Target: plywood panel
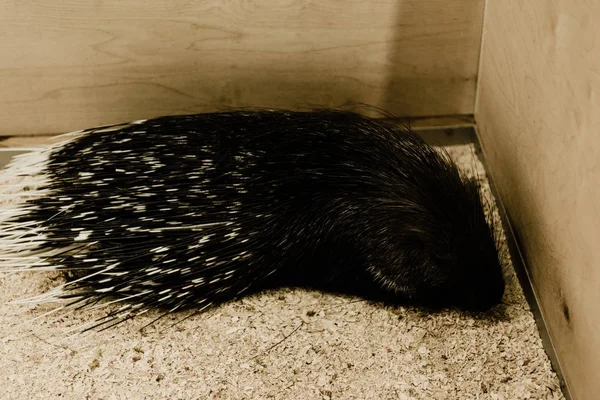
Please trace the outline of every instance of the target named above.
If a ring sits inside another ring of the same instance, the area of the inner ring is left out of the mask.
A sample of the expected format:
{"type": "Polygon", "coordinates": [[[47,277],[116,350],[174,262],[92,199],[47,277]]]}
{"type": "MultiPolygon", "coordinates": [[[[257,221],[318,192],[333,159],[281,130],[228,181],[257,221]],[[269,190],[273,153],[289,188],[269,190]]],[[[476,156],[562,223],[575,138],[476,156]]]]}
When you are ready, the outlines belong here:
{"type": "Polygon", "coordinates": [[[6,1],[0,3],[0,136],[60,132],[96,125],[165,114],[207,111],[235,106],[304,107],[316,105],[338,106],[348,102],[365,102],[401,115],[472,114],[484,0],[346,0],[224,1],[220,0],[128,1],[107,0],[90,2],[41,0],[36,2],[6,1]]]}
{"type": "Polygon", "coordinates": [[[596,1],[503,0],[487,2],[476,115],[486,156],[529,265],[529,273],[560,362],[574,398],[584,400],[597,398],[600,391],[600,82],[600,3],[596,1]]]}

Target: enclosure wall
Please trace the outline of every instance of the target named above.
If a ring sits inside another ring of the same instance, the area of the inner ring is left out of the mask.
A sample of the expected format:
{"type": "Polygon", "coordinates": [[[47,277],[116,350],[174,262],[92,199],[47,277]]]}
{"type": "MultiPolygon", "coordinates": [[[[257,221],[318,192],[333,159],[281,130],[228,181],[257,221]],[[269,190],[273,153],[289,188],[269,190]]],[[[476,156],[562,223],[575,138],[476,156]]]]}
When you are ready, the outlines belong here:
{"type": "Polygon", "coordinates": [[[263,106],[284,107],[339,106],[349,101],[369,103],[400,115],[421,115],[473,114],[484,0],[352,0],[223,1],[219,0],[129,1],[111,0],[91,2],[42,0],[34,2],[4,1],[0,6],[0,135],[17,135],[55,133],[97,125],[166,114],[208,111],[233,106],[263,106]]]}
{"type": "Polygon", "coordinates": [[[487,2],[484,29],[476,117],[485,153],[527,263],[528,271],[566,379],[575,399],[596,399],[600,390],[600,41],[600,3],[596,1],[504,0],[487,2]]]}

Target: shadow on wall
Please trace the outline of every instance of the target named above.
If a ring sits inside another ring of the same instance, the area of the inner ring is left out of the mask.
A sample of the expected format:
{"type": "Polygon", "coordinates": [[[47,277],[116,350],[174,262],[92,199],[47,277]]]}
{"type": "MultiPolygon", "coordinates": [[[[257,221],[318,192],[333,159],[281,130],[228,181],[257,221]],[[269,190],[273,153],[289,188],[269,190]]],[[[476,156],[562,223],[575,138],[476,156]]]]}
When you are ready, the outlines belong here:
{"type": "Polygon", "coordinates": [[[388,70],[385,95],[382,101],[382,106],[387,107],[399,115],[422,116],[465,114],[473,114],[484,9],[484,0],[467,1],[397,1],[394,35],[388,54],[388,70]]]}

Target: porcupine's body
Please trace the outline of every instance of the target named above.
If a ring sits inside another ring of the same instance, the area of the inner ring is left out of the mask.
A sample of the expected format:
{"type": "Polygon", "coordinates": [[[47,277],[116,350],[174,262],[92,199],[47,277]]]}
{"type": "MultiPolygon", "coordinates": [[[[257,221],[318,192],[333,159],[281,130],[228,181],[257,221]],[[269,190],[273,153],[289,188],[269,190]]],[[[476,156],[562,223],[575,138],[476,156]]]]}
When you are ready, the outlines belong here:
{"type": "Polygon", "coordinates": [[[78,279],[61,288],[63,296],[78,296],[89,302],[105,297],[124,301],[132,312],[160,306],[169,310],[187,307],[202,308],[269,285],[302,284],[401,298],[409,298],[442,305],[458,305],[470,309],[485,309],[501,300],[504,284],[492,233],[484,215],[476,183],[464,179],[447,157],[433,150],[414,134],[375,120],[342,111],[295,112],[273,111],[244,112],[239,111],[160,118],[76,133],[72,139],[45,151],[19,156],[3,175],[24,174],[23,185],[36,184],[31,200],[0,212],[0,264],[74,270],[78,279]]]}

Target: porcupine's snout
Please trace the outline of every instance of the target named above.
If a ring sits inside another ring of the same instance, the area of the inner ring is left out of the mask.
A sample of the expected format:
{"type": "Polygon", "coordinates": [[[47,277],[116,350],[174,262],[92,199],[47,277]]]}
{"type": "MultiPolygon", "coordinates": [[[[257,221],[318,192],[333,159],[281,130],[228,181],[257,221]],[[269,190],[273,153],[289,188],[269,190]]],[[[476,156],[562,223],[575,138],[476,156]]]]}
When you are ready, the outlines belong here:
{"type": "Polygon", "coordinates": [[[501,302],[505,289],[505,282],[501,273],[496,272],[501,269],[497,263],[491,262],[483,262],[473,266],[466,267],[467,270],[474,271],[480,271],[479,273],[475,272],[468,276],[464,276],[461,282],[457,283],[454,287],[442,288],[431,297],[435,298],[443,299],[453,299],[454,305],[464,310],[478,312],[487,310],[501,302]],[[489,273],[493,271],[496,273],[489,273]]]}

